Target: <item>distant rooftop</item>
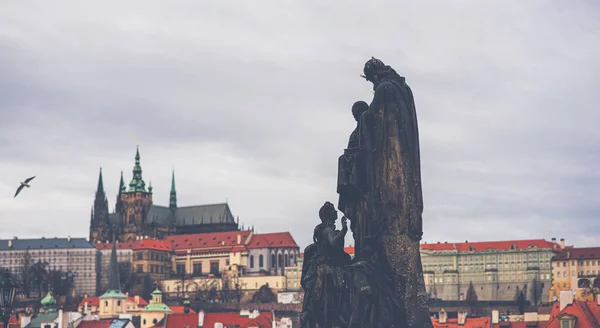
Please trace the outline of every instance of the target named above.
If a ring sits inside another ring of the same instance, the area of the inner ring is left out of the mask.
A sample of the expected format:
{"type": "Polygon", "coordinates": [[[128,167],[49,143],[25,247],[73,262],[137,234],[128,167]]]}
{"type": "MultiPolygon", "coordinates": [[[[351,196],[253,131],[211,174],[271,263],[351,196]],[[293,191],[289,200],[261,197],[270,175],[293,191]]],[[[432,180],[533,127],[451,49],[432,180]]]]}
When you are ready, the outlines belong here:
{"type": "Polygon", "coordinates": [[[96,248],[84,238],[59,238],[55,237],[51,238],[42,238],[34,239],[6,239],[0,240],[0,251],[13,250],[24,250],[31,249],[29,250],[44,249],[55,249],[78,248],[96,248]]]}

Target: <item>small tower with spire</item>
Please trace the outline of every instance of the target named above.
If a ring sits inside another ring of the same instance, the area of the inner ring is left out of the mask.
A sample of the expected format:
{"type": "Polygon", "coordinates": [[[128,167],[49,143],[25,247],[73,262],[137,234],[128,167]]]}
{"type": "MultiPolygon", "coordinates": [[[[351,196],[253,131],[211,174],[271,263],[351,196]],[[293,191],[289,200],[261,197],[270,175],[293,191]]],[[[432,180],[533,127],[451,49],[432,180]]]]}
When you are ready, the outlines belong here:
{"type": "Polygon", "coordinates": [[[108,236],[109,215],[108,202],[104,188],[102,172],[102,168],[100,168],[98,183],[91,215],[90,224],[90,233],[89,238],[92,243],[106,240],[108,236]]]}
{"type": "Polygon", "coordinates": [[[110,318],[117,317],[120,313],[125,313],[125,309],[127,297],[121,292],[119,272],[119,266],[117,258],[116,244],[117,244],[115,235],[113,232],[112,246],[109,270],[109,284],[108,289],[100,298],[99,313],[100,311],[100,318],[110,318]]]}
{"type": "Polygon", "coordinates": [[[175,182],[174,168],[172,172],[172,177],[170,195],[169,203],[169,207],[173,212],[177,207],[177,196],[175,182]]]}

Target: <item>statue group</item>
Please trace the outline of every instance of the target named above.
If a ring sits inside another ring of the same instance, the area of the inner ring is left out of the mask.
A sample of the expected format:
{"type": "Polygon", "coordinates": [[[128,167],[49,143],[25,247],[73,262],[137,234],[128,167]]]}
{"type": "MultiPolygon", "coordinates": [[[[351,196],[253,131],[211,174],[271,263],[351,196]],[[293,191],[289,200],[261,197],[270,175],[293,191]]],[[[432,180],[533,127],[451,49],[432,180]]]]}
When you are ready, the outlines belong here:
{"type": "Polygon", "coordinates": [[[313,243],[305,249],[301,283],[305,293],[301,318],[302,328],[344,328],[348,327],[375,328],[427,328],[432,327],[422,270],[419,245],[422,235],[422,199],[418,129],[413,93],[401,75],[378,59],[372,58],[365,64],[363,77],[373,84],[374,96],[370,105],[363,101],[356,102],[352,107],[352,113],[357,122],[343,155],[339,158],[337,191],[339,195],[338,209],[343,213],[341,230],[336,230],[337,210],[332,203],[326,202],[319,211],[320,223],[314,228],[313,243]],[[344,250],[344,239],[348,231],[348,220],[355,243],[355,255],[352,259],[344,250]]]}

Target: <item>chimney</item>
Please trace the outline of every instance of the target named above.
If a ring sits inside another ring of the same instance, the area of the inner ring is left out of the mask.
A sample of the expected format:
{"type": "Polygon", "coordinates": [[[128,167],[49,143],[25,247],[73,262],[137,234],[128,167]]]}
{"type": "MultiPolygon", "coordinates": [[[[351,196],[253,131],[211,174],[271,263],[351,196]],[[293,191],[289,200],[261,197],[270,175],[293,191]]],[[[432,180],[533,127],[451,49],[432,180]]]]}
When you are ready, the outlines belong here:
{"type": "Polygon", "coordinates": [[[139,295],[135,295],[135,304],[138,305],[140,304],[140,297],[139,295]]]}
{"type": "Polygon", "coordinates": [[[554,237],[552,238],[551,239],[552,243],[555,244],[556,244],[556,240],[558,240],[554,237]]]}
{"type": "Polygon", "coordinates": [[[12,240],[8,240],[8,247],[11,248],[12,248],[12,240]]]}
{"type": "Polygon", "coordinates": [[[443,308],[439,313],[439,323],[442,324],[446,324],[447,320],[447,313],[443,308]]]}
{"type": "Polygon", "coordinates": [[[560,241],[561,248],[564,248],[565,246],[565,239],[563,238],[561,238],[560,241]]]}
{"type": "Polygon", "coordinates": [[[238,245],[241,244],[241,235],[239,232],[237,235],[237,243],[238,245]]]}
{"type": "Polygon", "coordinates": [[[68,242],[72,241],[71,240],[71,236],[68,236],[67,239],[68,242]]]}
{"type": "Polygon", "coordinates": [[[59,309],[58,314],[58,327],[56,328],[63,328],[64,324],[64,320],[63,311],[62,309],[59,309]]]}
{"type": "Polygon", "coordinates": [[[567,259],[570,259],[571,255],[571,253],[569,250],[567,253],[567,259]]]}
{"type": "Polygon", "coordinates": [[[84,304],[84,306],[83,313],[88,314],[88,304],[87,300],[84,304]]]}
{"type": "Polygon", "coordinates": [[[492,310],[492,324],[494,325],[499,323],[499,311],[497,310],[492,310]]]}
{"type": "Polygon", "coordinates": [[[30,314],[29,316],[25,315],[23,317],[22,315],[20,322],[21,320],[21,327],[23,328],[27,326],[31,321],[32,316],[30,314]]]}
{"type": "Polygon", "coordinates": [[[463,326],[465,325],[467,316],[467,311],[463,311],[458,311],[458,325],[463,326]]]}
{"type": "Polygon", "coordinates": [[[573,291],[569,290],[565,290],[567,291],[560,291],[560,295],[559,299],[560,305],[560,310],[561,312],[564,308],[573,303],[573,291]]]}
{"type": "Polygon", "coordinates": [[[198,313],[198,327],[203,327],[204,325],[204,311],[202,310],[201,309],[198,313]]]}

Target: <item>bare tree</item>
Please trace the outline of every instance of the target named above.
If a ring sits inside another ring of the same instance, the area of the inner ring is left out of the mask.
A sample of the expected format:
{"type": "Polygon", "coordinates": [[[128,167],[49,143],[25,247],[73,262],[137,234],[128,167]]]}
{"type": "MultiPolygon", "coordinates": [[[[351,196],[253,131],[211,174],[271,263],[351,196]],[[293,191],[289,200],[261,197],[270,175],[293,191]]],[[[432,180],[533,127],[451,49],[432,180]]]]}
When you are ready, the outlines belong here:
{"type": "Polygon", "coordinates": [[[538,306],[543,292],[543,290],[539,281],[537,277],[534,277],[530,287],[530,299],[534,306],[535,305],[538,306]]]}
{"type": "Polygon", "coordinates": [[[16,278],[18,279],[21,291],[25,296],[27,298],[29,298],[31,293],[31,272],[30,268],[32,264],[31,253],[30,255],[29,250],[25,250],[25,252],[21,261],[21,266],[19,271],[19,275],[16,278]]]}
{"type": "Polygon", "coordinates": [[[465,299],[465,303],[469,304],[471,308],[471,313],[476,313],[478,300],[478,297],[472,281],[470,281],[468,289],[466,295],[465,299]]]}

